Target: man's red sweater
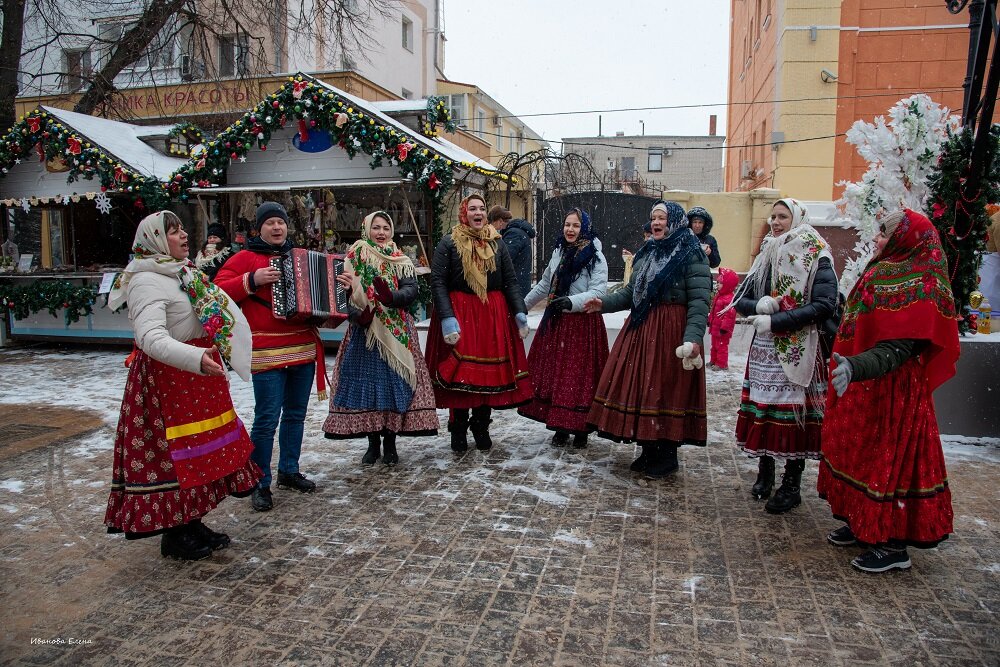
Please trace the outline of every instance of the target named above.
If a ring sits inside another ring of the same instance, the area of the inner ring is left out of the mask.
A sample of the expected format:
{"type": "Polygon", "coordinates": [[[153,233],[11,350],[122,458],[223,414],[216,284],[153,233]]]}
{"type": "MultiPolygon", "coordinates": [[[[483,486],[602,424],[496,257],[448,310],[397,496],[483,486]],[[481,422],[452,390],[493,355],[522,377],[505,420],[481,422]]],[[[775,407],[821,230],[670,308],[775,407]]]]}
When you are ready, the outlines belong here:
{"type": "Polygon", "coordinates": [[[271,255],[243,250],[228,259],[218,272],[214,282],[239,304],[249,323],[253,338],[252,369],[253,373],[309,363],[315,360],[317,364],[317,387],[321,400],[325,399],[325,369],[323,348],[316,328],[277,318],[272,314],[272,285],[257,286],[254,290],[251,275],[258,269],[268,267],[271,255]]]}

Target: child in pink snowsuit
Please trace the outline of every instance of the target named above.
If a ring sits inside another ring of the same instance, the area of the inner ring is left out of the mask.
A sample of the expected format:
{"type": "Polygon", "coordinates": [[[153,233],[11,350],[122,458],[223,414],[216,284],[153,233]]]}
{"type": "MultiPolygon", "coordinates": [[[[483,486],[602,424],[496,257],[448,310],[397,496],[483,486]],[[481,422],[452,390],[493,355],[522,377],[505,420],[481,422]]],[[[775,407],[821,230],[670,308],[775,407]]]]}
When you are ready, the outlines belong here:
{"type": "Polygon", "coordinates": [[[732,337],[737,315],[736,309],[732,308],[720,315],[720,311],[724,310],[732,302],[735,291],[739,281],[737,274],[731,269],[723,267],[719,269],[718,277],[719,288],[713,301],[708,321],[711,338],[711,358],[709,366],[719,370],[728,370],[729,343],[732,337]]]}

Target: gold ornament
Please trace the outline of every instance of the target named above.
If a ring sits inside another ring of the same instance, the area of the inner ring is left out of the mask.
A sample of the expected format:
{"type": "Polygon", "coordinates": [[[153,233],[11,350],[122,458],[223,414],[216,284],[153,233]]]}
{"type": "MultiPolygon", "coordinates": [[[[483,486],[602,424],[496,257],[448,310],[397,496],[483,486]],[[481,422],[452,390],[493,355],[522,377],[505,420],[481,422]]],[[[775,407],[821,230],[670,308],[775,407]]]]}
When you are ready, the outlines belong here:
{"type": "Polygon", "coordinates": [[[984,299],[984,295],[978,291],[976,291],[971,293],[969,298],[970,304],[973,309],[978,309],[984,299]]]}

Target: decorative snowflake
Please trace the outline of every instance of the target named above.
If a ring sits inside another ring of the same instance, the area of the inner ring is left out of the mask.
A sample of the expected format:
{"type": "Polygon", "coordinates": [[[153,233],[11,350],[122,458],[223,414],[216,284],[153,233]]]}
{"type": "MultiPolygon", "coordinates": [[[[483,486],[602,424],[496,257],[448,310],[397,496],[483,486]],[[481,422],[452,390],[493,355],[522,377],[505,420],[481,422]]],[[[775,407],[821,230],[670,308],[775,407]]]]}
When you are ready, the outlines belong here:
{"type": "Polygon", "coordinates": [[[107,215],[111,210],[112,206],[111,201],[106,192],[98,192],[95,199],[95,204],[97,208],[102,214],[107,215]]]}
{"type": "Polygon", "coordinates": [[[23,209],[25,213],[29,213],[31,208],[30,202],[28,198],[22,198],[20,204],[21,208],[23,209]]]}

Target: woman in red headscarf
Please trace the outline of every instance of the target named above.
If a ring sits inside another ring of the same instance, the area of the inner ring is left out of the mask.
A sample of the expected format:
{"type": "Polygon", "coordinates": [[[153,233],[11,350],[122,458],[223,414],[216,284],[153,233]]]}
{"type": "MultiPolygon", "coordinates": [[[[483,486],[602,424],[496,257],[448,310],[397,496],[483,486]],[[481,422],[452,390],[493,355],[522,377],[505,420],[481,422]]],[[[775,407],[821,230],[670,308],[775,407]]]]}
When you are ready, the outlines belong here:
{"type": "Polygon", "coordinates": [[[835,392],[829,395],[822,435],[822,456],[818,484],[819,495],[829,502],[834,515],[848,524],[830,533],[828,540],[839,547],[862,542],[872,548],[852,561],[854,568],[871,573],[911,567],[905,546],[930,547],[945,539],[952,531],[951,497],[932,397],[933,391],[953,375],[960,350],[955,305],[947,275],[947,264],[937,232],[926,217],[909,209],[886,216],[876,241],[879,251],[850,295],[833,350],[832,381],[835,392]]]}
{"type": "Polygon", "coordinates": [[[467,430],[471,428],[477,449],[488,450],[493,445],[488,432],[492,408],[511,408],[530,401],[533,392],[522,340],[528,333],[526,309],[509,253],[495,228],[487,222],[486,203],[480,195],[470,195],[461,201],[458,224],[437,245],[432,263],[431,288],[434,302],[426,358],[439,408],[450,408],[451,447],[456,453],[467,450],[467,430]]]}

